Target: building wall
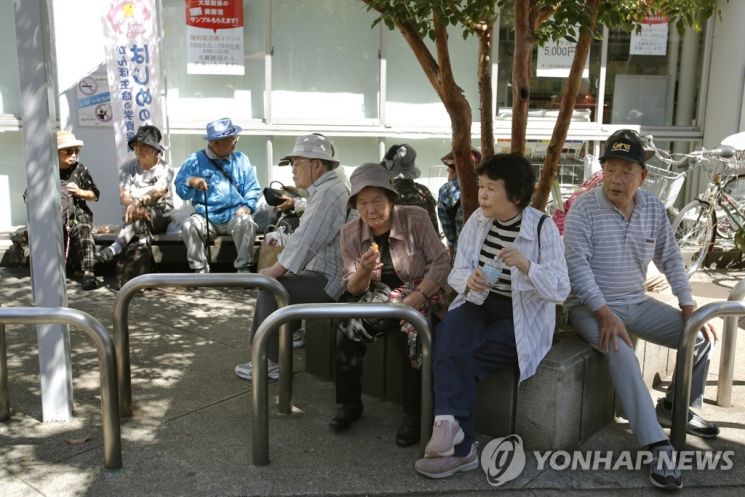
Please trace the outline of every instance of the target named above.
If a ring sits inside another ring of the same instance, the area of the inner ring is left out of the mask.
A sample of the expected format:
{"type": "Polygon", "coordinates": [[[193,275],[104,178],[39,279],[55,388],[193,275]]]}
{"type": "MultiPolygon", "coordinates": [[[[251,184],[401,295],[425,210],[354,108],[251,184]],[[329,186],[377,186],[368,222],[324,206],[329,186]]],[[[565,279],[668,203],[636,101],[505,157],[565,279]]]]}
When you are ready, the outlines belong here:
{"type": "Polygon", "coordinates": [[[704,128],[704,146],[708,148],[716,147],[725,137],[743,130],[743,97],[745,89],[745,31],[742,26],[745,19],[745,1],[731,1],[726,3],[722,2],[722,16],[714,19],[714,29],[711,64],[704,128]]]}
{"type": "MultiPolygon", "coordinates": [[[[275,180],[290,182],[290,171],[275,164],[291,149],[294,136],[316,130],[331,136],[347,173],[360,163],[378,160],[391,144],[409,142],[417,151],[422,181],[436,194],[447,173],[438,159],[449,150],[450,125],[446,112],[401,35],[380,26],[370,28],[374,17],[360,2],[348,0],[245,0],[245,76],[187,75],[183,0],[161,0],[164,31],[163,48],[170,132],[168,160],[176,169],[189,154],[205,145],[202,136],[205,122],[228,115],[247,130],[237,147],[251,158],[263,185],[275,180]],[[272,88],[265,86],[269,70],[272,88]]],[[[90,168],[101,191],[101,201],[93,205],[96,224],[118,224],[121,218],[116,181],[117,168],[112,128],[78,127],[76,86],[81,79],[103,64],[103,37],[99,20],[108,0],[52,0],[57,80],[59,89],[58,114],[61,128],[73,130],[86,144],[80,159],[90,168]]],[[[740,27],[745,16],[745,2],[724,3],[723,19],[714,21],[713,51],[704,137],[710,147],[723,137],[737,131],[742,118],[743,81],[745,74],[744,32],[740,27]]],[[[0,196],[0,226],[25,224],[26,214],[21,195],[25,187],[22,141],[16,118],[20,115],[18,73],[12,71],[0,71],[0,196]]],[[[478,120],[478,93],[475,76],[476,40],[451,32],[451,56],[457,80],[471,104],[474,120],[478,120]]],[[[0,65],[9,68],[17,67],[12,2],[0,2],[0,65]]],[[[608,123],[610,109],[603,122],[575,122],[569,130],[570,150],[595,143],[614,131],[608,123]]],[[[495,77],[501,74],[499,105],[508,105],[509,90],[505,83],[511,72],[510,34],[505,31],[498,37],[503,45],[494,50],[495,77]]],[[[554,126],[547,110],[545,116],[530,118],[528,151],[535,162],[541,162],[541,152],[554,126]]],[[[509,147],[510,117],[499,114],[494,124],[499,147],[509,147]]],[[[600,54],[598,42],[590,53],[590,91],[597,97],[600,54]]],[[[560,79],[535,81],[536,87],[553,94],[560,79]]],[[[651,59],[636,57],[628,61],[644,73],[651,59]]],[[[625,57],[617,42],[611,43],[613,64],[625,57]]],[[[570,169],[561,181],[578,182],[583,178],[570,169]]],[[[689,129],[670,133],[692,135],[691,140],[700,140],[701,132],[689,129]]],[[[658,58],[662,73],[675,64],[662,57],[658,58]]],[[[479,147],[479,127],[475,121],[473,129],[474,146],[479,147]]],[[[669,146],[655,129],[657,145],[669,146]]],[[[607,90],[605,100],[613,103],[607,90]]]]}

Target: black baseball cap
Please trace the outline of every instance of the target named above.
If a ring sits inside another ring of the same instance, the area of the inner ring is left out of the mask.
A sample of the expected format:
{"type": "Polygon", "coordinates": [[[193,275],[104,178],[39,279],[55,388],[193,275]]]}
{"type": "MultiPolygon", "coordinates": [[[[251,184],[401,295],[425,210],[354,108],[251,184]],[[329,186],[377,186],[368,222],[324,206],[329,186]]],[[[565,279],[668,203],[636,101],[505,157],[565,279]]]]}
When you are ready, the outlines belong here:
{"type": "Polygon", "coordinates": [[[599,160],[602,165],[607,158],[619,158],[638,163],[645,168],[645,161],[654,156],[654,151],[645,150],[639,135],[634,130],[628,129],[622,129],[615,132],[607,139],[604,154],[599,160]]]}

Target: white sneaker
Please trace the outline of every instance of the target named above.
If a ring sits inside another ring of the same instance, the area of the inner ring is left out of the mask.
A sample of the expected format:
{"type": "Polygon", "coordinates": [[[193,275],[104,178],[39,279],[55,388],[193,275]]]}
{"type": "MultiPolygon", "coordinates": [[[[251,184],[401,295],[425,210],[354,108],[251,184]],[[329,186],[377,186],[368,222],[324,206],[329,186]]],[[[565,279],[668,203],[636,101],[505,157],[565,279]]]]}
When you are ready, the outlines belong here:
{"type": "Polygon", "coordinates": [[[302,348],[305,346],[305,342],[304,337],[305,333],[303,329],[299,329],[293,333],[293,348],[302,348]]]}
{"type": "MultiPolygon", "coordinates": [[[[241,364],[236,365],[235,370],[236,375],[241,378],[247,380],[252,381],[253,377],[253,367],[251,362],[247,363],[241,364]]],[[[279,380],[279,364],[275,363],[268,359],[268,366],[267,370],[269,379],[275,380],[279,380]]]]}

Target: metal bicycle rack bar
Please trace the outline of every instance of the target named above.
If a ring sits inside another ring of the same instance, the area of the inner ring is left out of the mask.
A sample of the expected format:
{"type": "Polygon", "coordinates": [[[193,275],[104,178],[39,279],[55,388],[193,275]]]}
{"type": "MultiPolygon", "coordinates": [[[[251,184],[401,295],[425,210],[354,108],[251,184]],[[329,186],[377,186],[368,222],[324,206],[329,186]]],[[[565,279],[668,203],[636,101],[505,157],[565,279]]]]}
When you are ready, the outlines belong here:
{"type": "MultiPolygon", "coordinates": [[[[183,273],[171,274],[147,274],[136,277],[129,281],[119,290],[114,303],[113,325],[117,364],[119,403],[123,417],[132,417],[131,371],[129,347],[129,329],[128,318],[129,304],[136,293],[140,290],[149,288],[170,287],[255,287],[269,291],[275,298],[280,309],[289,303],[289,296],[285,288],[275,279],[263,275],[251,273],[209,273],[205,274],[183,273]]],[[[281,344],[291,353],[290,343],[291,339],[289,325],[283,327],[281,344]]]]}
{"type": "MultiPolygon", "coordinates": [[[[411,323],[418,331],[422,342],[421,387],[421,444],[423,449],[431,434],[433,405],[432,394],[432,333],[429,325],[421,313],[406,305],[386,303],[374,304],[344,303],[330,303],[328,304],[296,304],[279,309],[266,318],[257,329],[252,349],[253,377],[253,448],[252,457],[254,465],[265,465],[269,463],[268,448],[269,444],[268,421],[267,343],[272,333],[280,326],[290,321],[306,319],[362,318],[367,317],[398,319],[411,323]]],[[[291,390],[292,374],[289,363],[285,371],[280,363],[280,400],[284,397],[288,400],[287,406],[280,405],[280,412],[289,413],[289,405],[291,401],[291,390]]],[[[287,357],[280,351],[280,362],[286,361],[287,357]]]]}
{"type": "MultiPolygon", "coordinates": [[[[720,360],[719,377],[717,392],[717,404],[721,406],[728,407],[732,406],[731,395],[733,380],[733,374],[735,358],[738,321],[736,316],[729,316],[724,319],[723,338],[723,342],[724,346],[720,354],[720,360]]],[[[742,301],[745,297],[745,280],[741,280],[730,293],[727,301],[742,301]]]]}
{"type": "Polygon", "coordinates": [[[106,469],[116,469],[122,466],[119,402],[116,393],[116,377],[115,354],[113,342],[107,330],[98,320],[86,313],[75,309],[56,307],[5,307],[0,309],[0,361],[0,420],[6,419],[10,416],[7,383],[7,363],[5,341],[5,324],[66,324],[82,330],[94,344],[97,350],[100,374],[102,411],[103,415],[103,431],[104,465],[106,469]]]}
{"type": "Polygon", "coordinates": [[[700,328],[707,322],[715,317],[726,316],[736,317],[745,314],[745,302],[739,301],[712,302],[696,310],[687,321],[681,339],[676,359],[675,378],[672,417],[671,440],[674,447],[680,451],[685,447],[688,407],[690,402],[690,388],[691,384],[695,338],[700,328]]]}

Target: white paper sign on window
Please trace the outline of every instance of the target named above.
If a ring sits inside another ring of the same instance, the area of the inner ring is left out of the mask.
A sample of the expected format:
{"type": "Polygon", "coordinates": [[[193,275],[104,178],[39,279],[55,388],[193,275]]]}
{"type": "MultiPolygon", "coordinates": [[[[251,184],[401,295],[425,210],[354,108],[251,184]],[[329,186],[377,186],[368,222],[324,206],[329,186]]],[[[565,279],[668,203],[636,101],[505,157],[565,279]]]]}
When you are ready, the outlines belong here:
{"type": "MultiPolygon", "coordinates": [[[[569,76],[571,65],[576,49],[576,43],[567,40],[562,38],[558,41],[549,40],[544,46],[538,46],[537,69],[537,77],[554,77],[565,78],[569,76]]],[[[582,75],[583,78],[589,78],[589,69],[587,60],[582,75]]],[[[588,62],[589,60],[589,51],[588,53],[588,62]]]]}
{"type": "Polygon", "coordinates": [[[245,75],[244,56],[244,33],[243,0],[186,0],[187,74],[206,74],[245,75]]]}
{"type": "Polygon", "coordinates": [[[668,16],[647,16],[643,22],[640,32],[632,31],[630,41],[630,55],[646,55],[665,56],[668,38],[668,16]]]}

